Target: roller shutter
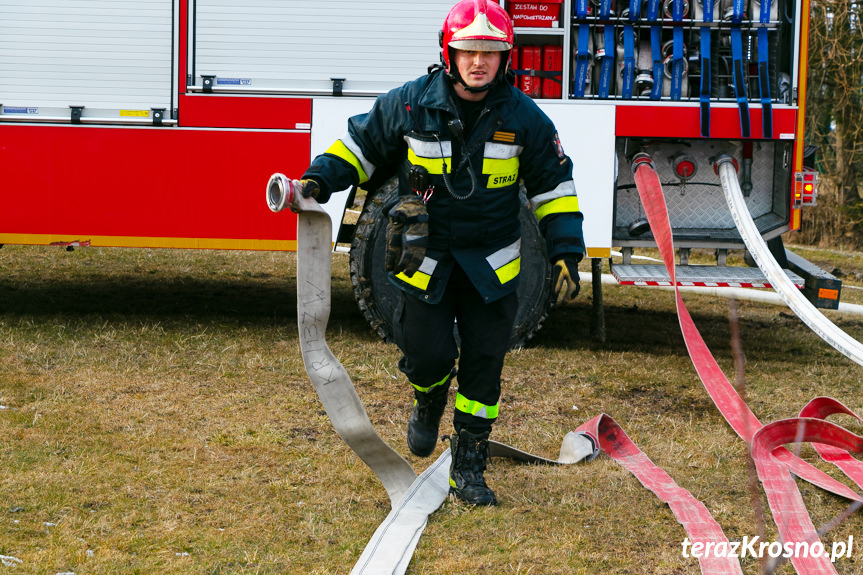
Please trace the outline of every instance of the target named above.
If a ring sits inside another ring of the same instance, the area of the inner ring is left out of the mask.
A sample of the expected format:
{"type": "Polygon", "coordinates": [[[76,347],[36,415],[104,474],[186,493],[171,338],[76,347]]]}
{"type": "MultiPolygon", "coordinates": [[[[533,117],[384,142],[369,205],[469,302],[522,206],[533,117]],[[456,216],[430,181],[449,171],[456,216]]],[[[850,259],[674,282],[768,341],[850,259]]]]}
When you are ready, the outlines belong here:
{"type": "Polygon", "coordinates": [[[438,32],[454,0],[425,0],[421,2],[372,1],[246,0],[196,0],[192,24],[194,41],[192,68],[196,84],[203,84],[203,76],[215,76],[213,90],[315,94],[332,93],[335,78],[344,78],[343,90],[347,96],[382,93],[426,72],[428,65],[439,62],[438,32]]]}
{"type": "Polygon", "coordinates": [[[173,105],[175,57],[173,39],[177,8],[174,0],[0,0],[0,102],[3,106],[0,120],[26,119],[36,121],[69,120],[72,115],[70,107],[83,107],[80,118],[84,121],[115,121],[124,123],[148,120],[152,108],[165,108],[169,117],[173,105]]]}

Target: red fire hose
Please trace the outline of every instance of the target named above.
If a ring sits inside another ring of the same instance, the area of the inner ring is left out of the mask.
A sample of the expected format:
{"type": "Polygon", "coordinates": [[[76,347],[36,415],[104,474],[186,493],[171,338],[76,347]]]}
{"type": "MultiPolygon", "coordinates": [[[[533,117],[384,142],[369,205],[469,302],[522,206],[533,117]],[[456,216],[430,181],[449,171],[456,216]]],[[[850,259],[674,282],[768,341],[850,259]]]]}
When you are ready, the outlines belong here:
{"type": "MultiPolygon", "coordinates": [[[[277,173],[268,183],[267,202],[274,212],[290,207],[298,212],[298,321],[304,364],[321,400],[341,437],[373,470],[389,493],[394,509],[373,536],[351,574],[386,573],[404,574],[429,516],[442,502],[447,492],[448,450],[418,478],[408,464],[377,436],[344,368],[327,348],[324,335],[329,314],[330,244],[330,219],[314,201],[295,196],[290,180],[277,173]]],[[[787,443],[813,441],[824,460],[834,464],[859,486],[863,486],[863,464],[849,454],[863,452],[863,439],[823,419],[834,414],[848,414],[860,419],[841,403],[829,398],[817,398],[802,409],[800,417],[762,425],[728,381],[705,344],[686,309],[676,283],[671,229],[660,181],[648,155],[637,155],[632,164],[635,180],[650,226],[674,286],[680,325],[693,365],[712,399],[737,434],[749,444],[783,543],[820,543],[791,473],[852,501],[863,501],[854,491],[798,458],[782,446],[787,443]]],[[[567,463],[592,460],[597,445],[668,505],[685,530],[703,574],[709,575],[742,574],[737,554],[695,553],[696,548],[730,549],[728,540],[706,507],[656,465],[634,444],[612,418],[602,413],[565,436],[558,460],[546,460],[501,444],[492,445],[492,454],[530,462],[567,463]]],[[[828,556],[794,557],[790,559],[799,573],[807,575],[836,573],[828,556]]]]}
{"type": "MultiPolygon", "coordinates": [[[[788,451],[783,445],[787,443],[813,442],[825,445],[816,447],[824,459],[835,464],[859,486],[863,488],[863,464],[851,457],[850,453],[863,454],[863,439],[838,426],[819,419],[833,413],[852,413],[837,401],[829,398],[818,398],[805,407],[800,417],[778,421],[765,426],[760,423],[722,372],[703,340],[686,308],[676,284],[673,243],[670,224],[660,180],[649,156],[640,153],[633,159],[632,168],[636,185],[656,242],[674,286],[679,321],[686,345],[695,368],[708,393],[726,420],[740,437],[749,444],[782,541],[786,543],[805,543],[809,545],[818,539],[818,534],[809,517],[791,473],[833,493],[854,501],[863,501],[858,494],[788,451]]],[[[795,552],[790,558],[798,573],[806,574],[836,573],[828,555],[799,557],[795,552]]]]}

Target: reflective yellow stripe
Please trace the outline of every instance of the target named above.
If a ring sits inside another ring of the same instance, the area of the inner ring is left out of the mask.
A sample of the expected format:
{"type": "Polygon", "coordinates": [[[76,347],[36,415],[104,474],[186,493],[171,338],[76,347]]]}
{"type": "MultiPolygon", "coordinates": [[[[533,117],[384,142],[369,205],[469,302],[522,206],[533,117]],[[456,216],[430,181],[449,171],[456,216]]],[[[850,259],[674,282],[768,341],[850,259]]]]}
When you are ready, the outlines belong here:
{"type": "Polygon", "coordinates": [[[518,179],[518,172],[515,171],[507,174],[493,174],[489,175],[486,187],[490,189],[506,187],[517,183],[518,179]]]}
{"type": "Polygon", "coordinates": [[[418,288],[424,291],[427,290],[431,277],[431,275],[418,271],[409,278],[404,272],[398,273],[395,277],[404,282],[410,285],[418,288]]]}
{"type": "Polygon", "coordinates": [[[508,282],[518,276],[520,269],[520,248],[521,240],[519,239],[511,244],[489,255],[486,260],[495,272],[501,284],[508,282]]]}
{"type": "Polygon", "coordinates": [[[519,157],[514,157],[507,159],[502,159],[484,158],[482,170],[483,174],[488,174],[509,173],[518,170],[520,163],[519,157]]]}
{"type": "Polygon", "coordinates": [[[506,283],[517,277],[520,271],[520,257],[495,270],[495,272],[501,284],[506,283]]]}
{"type": "Polygon", "coordinates": [[[364,169],[361,162],[353,152],[349,150],[341,140],[338,140],[325,152],[334,155],[350,163],[357,171],[360,184],[364,183],[369,180],[369,178],[364,169]]]}
{"type": "Polygon", "coordinates": [[[409,149],[408,152],[408,159],[411,164],[421,166],[427,169],[429,173],[439,175],[443,173],[443,165],[446,164],[447,173],[451,173],[451,157],[442,158],[426,158],[417,156],[415,152],[409,149]]]}
{"type": "Polygon", "coordinates": [[[519,158],[515,157],[506,159],[497,159],[485,157],[483,161],[483,167],[482,171],[484,175],[488,174],[487,188],[491,189],[505,187],[516,183],[518,178],[519,158]]]}
{"type": "Polygon", "coordinates": [[[579,205],[577,196],[566,196],[564,197],[558,198],[545,203],[538,207],[534,213],[538,221],[548,215],[560,213],[575,212],[579,211],[579,205]]]}
{"type": "Polygon", "coordinates": [[[417,390],[423,393],[428,393],[432,388],[445,384],[450,377],[450,374],[447,374],[443,379],[435,383],[428,387],[421,387],[417,385],[412,383],[413,387],[417,390]]]}
{"type": "Polygon", "coordinates": [[[573,180],[567,180],[557,185],[554,189],[548,191],[534,196],[530,200],[530,205],[532,210],[534,210],[546,203],[556,199],[571,196],[577,196],[576,189],[573,180]]]}
{"type": "Polygon", "coordinates": [[[502,285],[518,276],[520,269],[520,248],[521,240],[519,239],[513,243],[489,255],[486,259],[489,264],[495,272],[502,285]]]}
{"type": "Polygon", "coordinates": [[[499,404],[489,406],[473,400],[470,400],[459,393],[456,395],[455,408],[465,413],[478,417],[486,419],[494,419],[498,417],[499,404]]]}

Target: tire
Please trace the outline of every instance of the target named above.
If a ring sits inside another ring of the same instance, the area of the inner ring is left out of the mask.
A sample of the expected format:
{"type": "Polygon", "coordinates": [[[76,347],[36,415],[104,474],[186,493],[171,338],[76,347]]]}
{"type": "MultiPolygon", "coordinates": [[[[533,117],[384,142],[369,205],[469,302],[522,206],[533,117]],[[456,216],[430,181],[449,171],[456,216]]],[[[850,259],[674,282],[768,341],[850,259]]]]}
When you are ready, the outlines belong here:
{"type": "MultiPolygon", "coordinates": [[[[399,289],[388,281],[385,268],[387,212],[398,199],[398,179],[393,177],[367,197],[355,231],[350,253],[350,276],[356,301],[361,311],[373,330],[385,341],[393,342],[393,314],[400,296],[399,289]]],[[[523,347],[537,332],[553,306],[551,283],[551,266],[546,255],[545,243],[534,216],[524,200],[520,214],[522,230],[520,285],[518,289],[519,306],[510,340],[510,348],[523,347]]]]}

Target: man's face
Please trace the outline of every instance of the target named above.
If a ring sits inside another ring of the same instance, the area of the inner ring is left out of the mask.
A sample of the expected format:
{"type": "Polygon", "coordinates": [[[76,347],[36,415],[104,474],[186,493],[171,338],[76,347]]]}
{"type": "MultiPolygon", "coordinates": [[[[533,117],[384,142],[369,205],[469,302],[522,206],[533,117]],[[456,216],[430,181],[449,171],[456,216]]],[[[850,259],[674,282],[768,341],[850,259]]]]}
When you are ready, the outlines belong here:
{"type": "Polygon", "coordinates": [[[501,52],[488,52],[474,51],[454,50],[454,63],[461,77],[467,86],[474,88],[479,88],[488,84],[494,79],[501,64],[501,52]]]}

